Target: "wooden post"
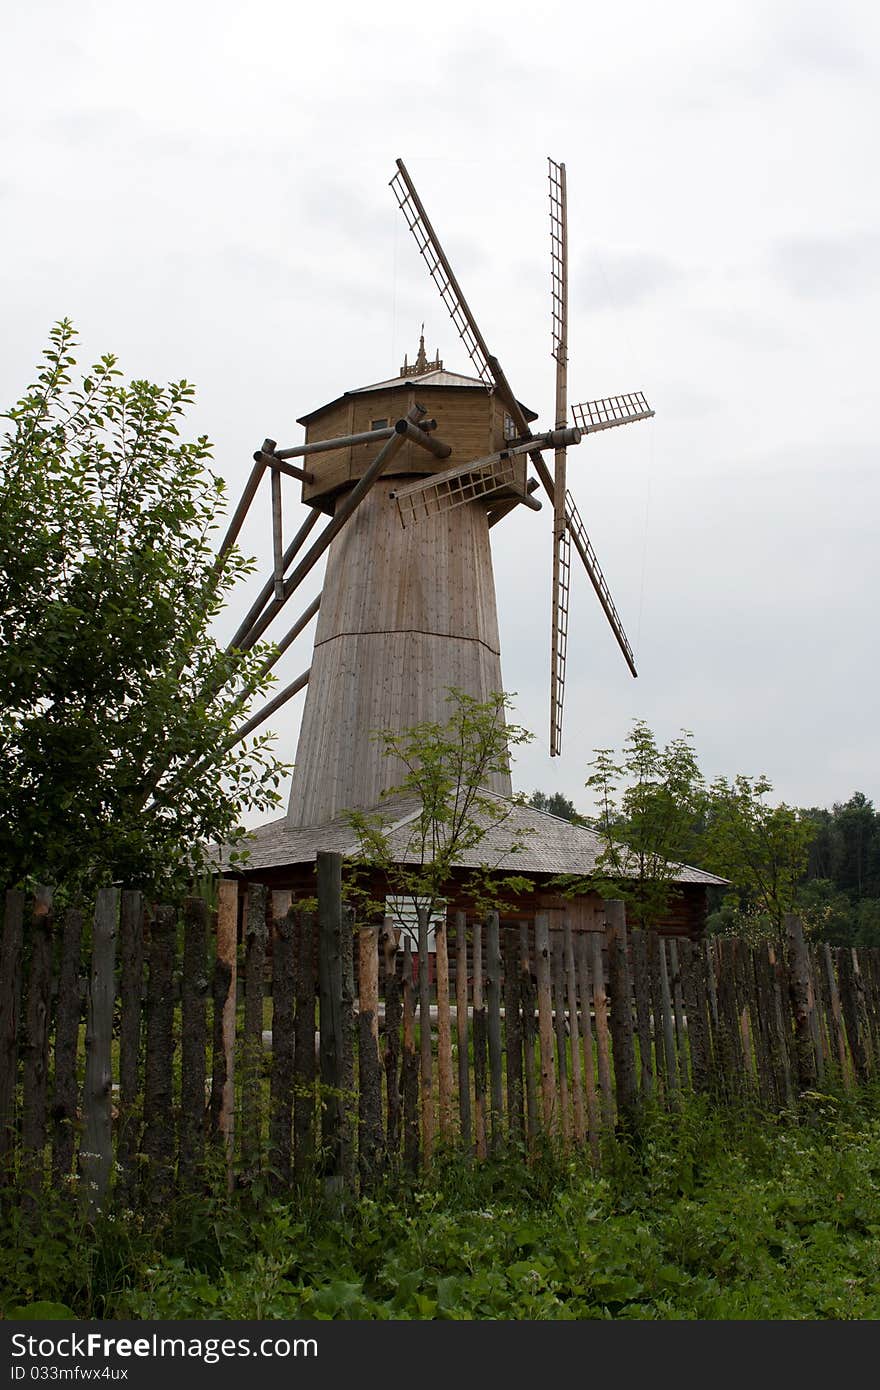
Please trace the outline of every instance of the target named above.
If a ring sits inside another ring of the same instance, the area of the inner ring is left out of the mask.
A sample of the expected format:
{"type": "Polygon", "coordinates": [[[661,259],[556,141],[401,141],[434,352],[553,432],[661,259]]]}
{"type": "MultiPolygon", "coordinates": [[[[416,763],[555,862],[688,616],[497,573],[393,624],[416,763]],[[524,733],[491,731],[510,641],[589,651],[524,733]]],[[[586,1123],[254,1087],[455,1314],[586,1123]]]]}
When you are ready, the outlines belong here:
{"type": "Polygon", "coordinates": [[[234,1070],[237,984],[237,949],[238,881],[220,878],[218,889],[218,908],[216,930],[216,954],[212,986],[213,1004],[213,1031],[211,1113],[213,1129],[223,1138],[227,1155],[228,1181],[231,1187],[233,1175],[235,1114],[234,1070]]]}
{"type": "Polygon", "coordinates": [[[618,1113],[629,1123],[634,1119],[638,1106],[638,1096],[633,1039],[632,990],[628,963],[625,906],[621,900],[609,900],[605,902],[606,933],[609,967],[609,986],[611,998],[611,1027],[618,1113]]]}
{"type": "Polygon", "coordinates": [[[399,1164],[401,1140],[400,1036],[402,1020],[402,1003],[400,982],[397,971],[398,933],[390,916],[385,916],[380,937],[383,959],[383,982],[385,1006],[384,1032],[385,1036],[384,1062],[387,1105],[386,1150],[395,1172],[399,1164]]]}
{"type": "Polygon", "coordinates": [[[608,1000],[606,995],[604,966],[602,950],[602,933],[594,930],[590,935],[591,958],[590,963],[593,991],[593,1002],[596,1031],[596,1044],[599,1087],[602,1103],[603,1122],[607,1127],[614,1124],[614,1095],[611,1076],[608,1018],[608,1000]]]}
{"type": "Polygon", "coordinates": [[[526,1112],[526,1132],[529,1145],[533,1144],[539,1131],[536,1079],[535,1075],[536,1009],[537,1000],[535,980],[532,973],[529,946],[529,927],[524,922],[520,928],[520,953],[519,970],[523,1041],[526,1112]]]}
{"type": "Polygon", "coordinates": [[[342,856],[337,853],[319,851],[317,855],[317,886],[319,942],[319,995],[320,1075],[322,1091],[322,1144],[326,1191],[333,1193],[341,1191],[343,1186],[342,1126],[343,1122],[343,974],[342,945],[343,917],[341,883],[342,856]]]}
{"type": "Polygon", "coordinates": [[[577,934],[576,947],[576,967],[580,1000],[580,1029],[584,1051],[584,1076],[587,1106],[587,1125],[593,1165],[598,1166],[600,1155],[599,1139],[600,1129],[600,1119],[596,1086],[591,1017],[591,982],[589,961],[590,947],[589,938],[595,934],[582,931],[577,934]]]}
{"type": "MultiPolygon", "coordinates": [[[[55,1028],[54,1065],[52,1177],[56,1189],[60,1189],[71,1174],[75,1144],[75,1130],[78,1095],[77,1074],[77,1050],[81,1014],[80,975],[83,918],[81,911],[69,907],[64,916],[55,1028]]],[[[124,1161],[123,1133],[121,1129],[117,1154],[126,1180],[130,1163],[124,1161]]],[[[121,1086],[122,1040],[120,1036],[120,1106],[125,1114],[121,1086]]],[[[137,1074],[133,1095],[137,1094],[137,1074]]],[[[130,895],[123,893],[123,904],[130,895]]],[[[132,1099],[128,1094],[126,1100],[130,1106],[132,1099]]],[[[126,1192],[131,1191],[126,1181],[126,1192]]]]}
{"type": "Polygon", "coordinates": [[[361,1191],[368,1190],[380,1176],[383,1157],[382,1098],[381,1081],[382,1071],[379,1056],[378,1015],[378,997],[379,971],[378,948],[379,929],[371,924],[359,928],[358,1010],[359,1164],[361,1191]]]}
{"type": "Polygon", "coordinates": [[[422,1161],[426,1167],[430,1164],[433,1151],[434,1127],[434,1105],[432,1031],[430,1012],[430,990],[428,948],[429,916],[427,908],[418,908],[418,950],[420,1057],[420,1077],[422,1124],[422,1161]]]}
{"type": "Polygon", "coordinates": [[[796,1068],[800,1090],[815,1089],[818,1079],[818,1071],[811,1023],[814,1003],[810,974],[809,957],[804,937],[801,919],[795,914],[787,913],[783,921],[788,948],[790,993],[794,1026],[796,1068]]]}
{"type": "Polygon", "coordinates": [[[644,1098],[650,1097],[653,1091],[652,1047],[650,987],[647,945],[644,931],[634,927],[630,933],[633,978],[639,1051],[641,1092],[644,1098]]]}
{"type": "Polygon", "coordinates": [[[80,1159],[83,1188],[89,1215],[94,1216],[102,1207],[109,1181],[113,1160],[111,1114],[112,1070],[111,1054],[115,992],[115,960],[119,895],[118,889],[106,886],[98,891],[93,922],[92,966],[88,998],[86,1044],[86,1065],[83,1103],[84,1117],[84,1136],[80,1159]]]}
{"type": "Polygon", "coordinates": [[[674,1104],[673,1098],[678,1089],[678,1085],[672,1003],[665,938],[658,936],[658,958],[660,974],[660,998],[661,1002],[665,1074],[669,1099],[674,1104]]]}
{"type": "Polygon", "coordinates": [[[297,915],[291,901],[291,892],[275,892],[271,899],[272,935],[272,1053],[271,1059],[269,1136],[270,1164],[276,1189],[283,1191],[290,1187],[292,1172],[292,1130],[295,1081],[295,956],[297,915]]]}
{"type": "Polygon", "coordinates": [[[21,1003],[21,964],[25,897],[21,890],[6,890],[2,945],[0,952],[0,1185],[4,1182],[7,1171],[12,1168],[15,1144],[16,1087],[18,1071],[18,1033],[21,1003]]]}
{"type": "Polygon", "coordinates": [[[731,938],[719,938],[717,945],[718,970],[717,989],[718,1018],[716,1060],[720,1065],[720,1080],[725,1093],[729,1098],[741,1094],[744,1079],[743,1068],[742,1043],[736,997],[735,964],[733,954],[735,946],[731,938]]]}
{"type": "Polygon", "coordinates": [[[577,981],[576,977],[571,922],[566,917],[563,931],[564,969],[567,987],[567,999],[570,1035],[574,1133],[577,1143],[582,1145],[585,1137],[583,1082],[580,1043],[580,1031],[577,1002],[577,981]]]}
{"type": "Polygon", "coordinates": [[[46,1143],[49,1042],[49,1012],[52,962],[52,889],[38,887],[35,897],[31,925],[31,950],[25,1021],[25,1043],[22,1082],[22,1184],[34,1197],[41,1191],[44,1179],[44,1148],[46,1143]]]}
{"type": "Polygon", "coordinates": [[[775,1056],[775,1069],[784,1105],[791,1106],[794,1101],[794,1090],[791,1072],[789,1049],[788,1000],[788,991],[783,962],[779,961],[774,946],[767,945],[767,964],[773,1003],[772,1016],[772,1032],[775,1056]]]}
{"type": "Polygon", "coordinates": [[[504,996],[507,1120],[509,1136],[517,1143],[522,1143],[524,1136],[523,1113],[523,1087],[522,1024],[519,1003],[520,986],[517,935],[513,929],[507,928],[504,933],[504,996]]]}
{"type": "Polygon", "coordinates": [[[293,1169],[295,1182],[300,1189],[314,1177],[315,1151],[315,1111],[316,1107],[315,1084],[316,1073],[315,1038],[315,984],[314,967],[315,945],[314,915],[310,912],[301,912],[297,926],[298,942],[295,954],[296,970],[295,986],[294,1049],[295,1088],[293,1110],[293,1169]]]}
{"type": "Polygon", "coordinates": [[[440,1136],[443,1143],[448,1145],[451,1139],[452,1077],[451,1023],[449,993],[449,969],[446,919],[437,921],[435,929],[435,964],[438,1026],[438,1087],[440,1136]]]}
{"type": "Polygon", "coordinates": [[[549,914],[544,910],[536,914],[535,925],[535,944],[541,1085],[543,1131],[549,1136],[554,1125],[556,1108],[556,1089],[554,1073],[549,914]]]}
{"type": "Polygon", "coordinates": [[[456,934],[456,1021],[459,1105],[461,1144],[467,1151],[471,1148],[472,1136],[468,1050],[469,1032],[468,1023],[467,921],[465,912],[457,911],[455,916],[456,934]]]}
{"type": "Polygon", "coordinates": [[[561,1133],[564,1144],[568,1145],[571,1134],[568,1076],[567,1040],[566,1031],[564,966],[562,932],[554,928],[551,935],[551,974],[560,1104],[559,1110],[561,1133]]]}
{"type": "Polygon", "coordinates": [[[501,1027],[501,961],[499,916],[496,910],[487,914],[486,925],[487,967],[486,988],[488,1008],[488,1034],[490,1081],[491,1136],[492,1152],[498,1152],[502,1139],[503,1091],[501,1027]]]}
{"type": "Polygon", "coordinates": [[[403,977],[403,1062],[402,1067],[404,1146],[404,1162],[407,1169],[414,1174],[418,1173],[420,1162],[419,1096],[419,1068],[415,1045],[415,993],[411,941],[407,935],[404,948],[403,977]]]}
{"type": "Polygon", "coordinates": [[[483,1160],[487,1155],[486,1133],[486,1051],[487,1037],[486,1012],[483,1001],[482,927],[478,920],[473,923],[473,1045],[474,1069],[474,1120],[476,1156],[483,1160]]]}
{"type": "Polygon", "coordinates": [[[259,1170],[261,1157],[263,1113],[261,1075],[262,1071],[264,992],[267,933],[267,911],[268,889],[264,885],[249,883],[248,891],[245,954],[245,987],[241,1107],[242,1124],[241,1141],[241,1156],[246,1169],[259,1170]]]}

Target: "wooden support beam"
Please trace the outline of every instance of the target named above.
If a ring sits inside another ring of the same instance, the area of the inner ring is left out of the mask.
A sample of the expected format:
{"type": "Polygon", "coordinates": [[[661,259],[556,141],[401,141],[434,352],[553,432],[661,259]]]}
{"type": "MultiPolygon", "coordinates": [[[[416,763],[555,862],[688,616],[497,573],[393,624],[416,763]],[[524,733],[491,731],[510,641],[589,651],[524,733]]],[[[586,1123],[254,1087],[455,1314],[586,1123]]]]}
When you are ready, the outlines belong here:
{"type": "MultiPolygon", "coordinates": [[[[272,598],[274,585],[274,574],[266,583],[227,647],[227,651],[237,648],[241,648],[250,631],[262,613],[268,601],[272,598]]],[[[309,514],[284,552],[283,563],[285,570],[301,548],[311,531],[320,520],[321,514],[317,509],[309,509],[309,514]]]]}
{"type": "Polygon", "coordinates": [[[433,437],[406,419],[399,419],[394,427],[396,433],[403,436],[411,442],[430,453],[439,459],[444,459],[450,456],[452,452],[451,446],[433,437]]]}
{"type": "Polygon", "coordinates": [[[321,597],[320,593],[300,616],[284,636],[276,645],[275,653],[268,658],[260,669],[260,673],[264,674],[271,670],[320,609],[321,597]]]}
{"type": "Polygon", "coordinates": [[[285,461],[294,457],[300,457],[361,444],[367,444],[389,439],[395,432],[394,425],[377,429],[333,438],[275,451],[273,456],[276,461],[285,461]]]}
{"type": "Polygon", "coordinates": [[[254,453],[255,461],[262,460],[265,464],[275,474],[284,474],[298,480],[310,483],[314,481],[313,474],[281,460],[275,454],[259,450],[254,453]]]}
{"type": "MultiPolygon", "coordinates": [[[[245,650],[253,646],[267,629],[283,605],[317,563],[346,522],[352,515],[405,442],[406,436],[395,433],[386,443],[378,455],[293,572],[284,582],[283,598],[272,601],[241,643],[241,648],[245,650]]],[[[423,407],[416,405],[410,409],[406,418],[414,425],[426,414],[423,407]]]]}
{"type": "Polygon", "coordinates": [[[274,594],[276,598],[281,598],[283,594],[284,569],[283,560],[282,507],[281,473],[277,470],[273,470],[270,475],[271,491],[272,534],[273,542],[274,594]]]}
{"type": "Polygon", "coordinates": [[[229,740],[227,747],[233,747],[248,735],[308,684],[311,668],[309,668],[282,690],[259,711],[236,730],[229,740]]]}
{"type": "Polygon", "coordinates": [[[512,499],[504,502],[488,513],[488,525],[490,529],[505,517],[520,504],[525,505],[535,511],[540,511],[542,507],[541,501],[532,495],[539,487],[538,479],[530,478],[527,483],[526,495],[520,498],[512,499]]]}

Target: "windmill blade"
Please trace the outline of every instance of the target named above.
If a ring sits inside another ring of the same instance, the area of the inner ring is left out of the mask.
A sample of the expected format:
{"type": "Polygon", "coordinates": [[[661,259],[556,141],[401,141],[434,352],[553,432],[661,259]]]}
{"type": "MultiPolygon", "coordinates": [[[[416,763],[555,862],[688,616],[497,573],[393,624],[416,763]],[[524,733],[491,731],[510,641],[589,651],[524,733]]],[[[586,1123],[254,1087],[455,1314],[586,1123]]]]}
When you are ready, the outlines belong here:
{"type": "Polygon", "coordinates": [[[633,677],[637,677],[634,657],[602,571],[572,496],[569,492],[566,497],[566,519],[568,531],[591,581],[617,641],[633,677]]]}
{"type": "Polygon", "coordinates": [[[554,535],[554,584],[551,660],[550,751],[551,758],[561,753],[563,711],[567,647],[570,579],[570,535],[566,528],[559,536],[554,535]]]}
{"type": "MultiPolygon", "coordinates": [[[[562,719],[567,638],[570,550],[565,511],[567,454],[564,446],[556,450],[554,458],[554,499],[551,628],[550,735],[550,756],[558,756],[561,750],[562,719]]],[[[550,195],[552,353],[556,361],[556,380],[555,425],[558,430],[566,427],[567,399],[568,262],[567,251],[567,194],[565,165],[550,158],[548,164],[550,195]]]]}
{"type": "Polygon", "coordinates": [[[589,401],[573,406],[572,411],[575,422],[585,434],[653,418],[655,413],[649,406],[642,392],[632,393],[589,401]]]}
{"type": "MultiPolygon", "coordinates": [[[[480,378],[489,386],[493,385],[510,414],[519,436],[525,439],[532,437],[528,421],[496,357],[492,355],[468,305],[403,161],[397,158],[397,172],[390,183],[402,212],[435,284],[480,378]]],[[[530,456],[549,498],[553,502],[555,491],[552,476],[538,451],[530,456]]]]}

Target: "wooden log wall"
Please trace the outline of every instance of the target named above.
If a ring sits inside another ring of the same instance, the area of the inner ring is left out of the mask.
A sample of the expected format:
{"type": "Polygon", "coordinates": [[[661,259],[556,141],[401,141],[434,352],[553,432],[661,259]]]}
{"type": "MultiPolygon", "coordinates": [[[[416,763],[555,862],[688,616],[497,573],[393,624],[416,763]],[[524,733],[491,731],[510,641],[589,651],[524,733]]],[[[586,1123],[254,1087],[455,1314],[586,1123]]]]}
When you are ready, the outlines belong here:
{"type": "Polygon", "coordinates": [[[51,894],[7,893],[2,953],[10,968],[0,981],[0,1201],[13,1199],[33,1207],[46,1183],[65,1188],[78,1178],[85,1210],[94,1213],[113,1199],[162,1211],[175,1193],[200,1190],[213,1181],[212,1148],[237,1184],[268,1180],[278,1192],[319,1186],[330,1193],[371,1190],[389,1174],[422,1172],[455,1148],[481,1160],[506,1150],[528,1156],[545,1144],[580,1151],[598,1166],[604,1136],[637,1125],[645,1108],[683,1106],[688,1092],[783,1113],[809,1103],[817,1088],[851,1087],[877,1078],[880,1067],[880,950],[810,946],[796,917],[788,918],[782,942],[658,940],[651,932],[629,931],[622,902],[606,902],[584,933],[556,909],[538,913],[532,933],[523,923],[451,914],[429,972],[425,921],[415,941],[388,920],[356,923],[341,901],[338,855],[322,859],[316,913],[252,883],[243,906],[241,941],[229,934],[236,894],[225,885],[215,913],[201,898],[151,908],[139,894],[107,889],[98,896],[90,926],[79,908],[53,915],[51,894]]]}

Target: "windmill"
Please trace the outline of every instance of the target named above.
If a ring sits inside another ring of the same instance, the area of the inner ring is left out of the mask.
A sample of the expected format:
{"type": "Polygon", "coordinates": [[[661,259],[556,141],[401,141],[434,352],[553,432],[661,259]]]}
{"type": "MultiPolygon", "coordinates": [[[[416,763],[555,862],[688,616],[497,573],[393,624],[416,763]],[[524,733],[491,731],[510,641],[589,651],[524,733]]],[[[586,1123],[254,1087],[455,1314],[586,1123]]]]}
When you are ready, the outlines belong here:
{"type": "MultiPolygon", "coordinates": [[[[351,807],[371,807],[399,776],[371,737],[373,731],[444,718],[450,685],[482,700],[503,687],[489,530],[519,505],[542,509],[534,493],[542,483],[553,509],[553,576],[551,662],[551,754],[561,751],[571,543],[581,559],[633,676],[635,663],[611,594],[566,483],[566,451],[588,434],[652,416],[641,392],[586,402],[567,409],[568,293],[565,166],[550,161],[553,356],[557,359],[554,428],[539,433],[531,428],[538,417],[517,399],[497,358],[491,354],[401,159],[390,186],[477,374],[469,378],[445,370],[438,356],[429,361],[422,341],[414,362],[405,361],[398,376],[340,396],[298,420],[306,429],[305,444],[279,449],[273,439],[264,440],[218,556],[218,565],[234,543],[265,473],[271,480],[273,571],[229,644],[245,650],[257,643],[324,554],[328,556],[322,590],[277,644],[268,669],[318,615],[312,665],[237,730],[242,739],[302,689],[307,687],[288,820],[299,826],[319,825],[351,807]],[[285,548],[282,482],[286,475],[299,481],[308,515],[285,548]],[[331,518],[315,538],[311,537],[323,514],[331,518]],[[541,481],[526,478],[530,462],[541,481]],[[553,472],[543,457],[553,451],[553,472]]],[[[509,778],[498,776],[494,790],[509,794],[509,778]]]]}

